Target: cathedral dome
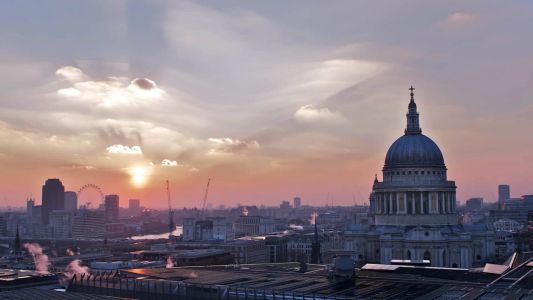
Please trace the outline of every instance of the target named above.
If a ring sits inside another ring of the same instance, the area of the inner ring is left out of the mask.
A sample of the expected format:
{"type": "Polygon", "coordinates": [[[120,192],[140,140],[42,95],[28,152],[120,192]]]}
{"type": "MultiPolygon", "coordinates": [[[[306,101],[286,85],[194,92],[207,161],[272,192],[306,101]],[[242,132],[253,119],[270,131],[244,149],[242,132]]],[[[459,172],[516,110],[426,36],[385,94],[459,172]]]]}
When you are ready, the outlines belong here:
{"type": "Polygon", "coordinates": [[[445,167],[443,155],[437,144],[428,137],[420,133],[416,134],[406,134],[398,139],[392,144],[387,152],[385,160],[385,169],[406,167],[445,167]]]}

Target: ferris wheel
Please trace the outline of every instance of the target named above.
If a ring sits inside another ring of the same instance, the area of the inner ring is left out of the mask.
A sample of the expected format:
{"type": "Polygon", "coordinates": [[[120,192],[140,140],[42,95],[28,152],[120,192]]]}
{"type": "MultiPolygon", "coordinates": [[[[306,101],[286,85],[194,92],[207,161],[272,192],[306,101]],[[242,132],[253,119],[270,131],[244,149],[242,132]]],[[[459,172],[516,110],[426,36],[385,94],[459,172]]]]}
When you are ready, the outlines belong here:
{"type": "MultiPolygon", "coordinates": [[[[104,200],[105,196],[101,188],[95,184],[86,184],[79,189],[76,194],[77,194],[78,199],[80,199],[80,195],[87,191],[96,191],[99,195],[101,202],[99,203],[104,203],[104,200]]],[[[86,208],[90,208],[90,207],[92,203],[90,201],[83,204],[86,208]]]]}

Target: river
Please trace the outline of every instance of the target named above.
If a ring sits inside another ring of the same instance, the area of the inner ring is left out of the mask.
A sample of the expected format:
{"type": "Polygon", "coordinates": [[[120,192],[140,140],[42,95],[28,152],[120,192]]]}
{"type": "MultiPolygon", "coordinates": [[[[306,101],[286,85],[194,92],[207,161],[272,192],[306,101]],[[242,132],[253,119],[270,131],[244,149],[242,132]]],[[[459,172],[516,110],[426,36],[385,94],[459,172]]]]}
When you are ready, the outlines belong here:
{"type": "MultiPolygon", "coordinates": [[[[150,234],[144,235],[132,236],[131,239],[136,240],[146,240],[163,239],[167,239],[168,237],[168,233],[162,233],[160,234],[150,234]]],[[[176,236],[180,236],[181,235],[183,230],[182,226],[176,226],[176,228],[172,233],[172,235],[176,236]]]]}

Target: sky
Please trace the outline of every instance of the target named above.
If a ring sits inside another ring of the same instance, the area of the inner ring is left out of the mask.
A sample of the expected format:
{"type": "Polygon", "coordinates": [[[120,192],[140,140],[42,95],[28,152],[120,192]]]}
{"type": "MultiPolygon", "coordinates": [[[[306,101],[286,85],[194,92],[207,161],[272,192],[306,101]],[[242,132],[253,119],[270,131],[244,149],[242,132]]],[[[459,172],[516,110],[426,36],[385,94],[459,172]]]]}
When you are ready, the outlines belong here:
{"type": "MultiPolygon", "coordinates": [[[[456,181],[459,200],[480,196],[491,202],[497,198],[497,184],[510,184],[512,197],[533,192],[533,3],[529,1],[185,1],[48,1],[0,1],[0,206],[23,206],[30,195],[40,202],[42,185],[47,178],[60,178],[68,190],[76,191],[86,184],[96,184],[107,194],[120,194],[121,206],[127,206],[127,199],[138,198],[147,207],[166,207],[165,180],[169,180],[174,207],[201,207],[206,181],[211,178],[208,202],[214,206],[243,204],[274,205],[299,195],[305,205],[346,205],[367,203],[375,173],[380,179],[386,150],[404,131],[410,85],[414,85],[422,130],[438,144],[444,154],[449,179],[456,181]]],[[[80,194],[80,202],[94,200],[93,190],[80,194]]]]}

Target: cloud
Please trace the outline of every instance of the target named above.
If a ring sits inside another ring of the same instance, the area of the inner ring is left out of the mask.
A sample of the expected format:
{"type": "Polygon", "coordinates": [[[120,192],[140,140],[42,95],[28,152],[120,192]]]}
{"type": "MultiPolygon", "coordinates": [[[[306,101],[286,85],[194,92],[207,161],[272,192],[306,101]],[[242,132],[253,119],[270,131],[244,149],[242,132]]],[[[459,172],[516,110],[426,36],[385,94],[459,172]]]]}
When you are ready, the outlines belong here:
{"type": "Polygon", "coordinates": [[[57,94],[62,97],[78,99],[102,107],[110,108],[118,106],[128,106],[133,105],[138,106],[146,104],[151,100],[159,99],[165,93],[163,89],[158,88],[155,82],[147,78],[136,78],[130,81],[127,77],[109,77],[103,80],[92,80],[79,69],[71,66],[66,66],[57,70],[56,74],[70,81],[72,85],[69,87],[58,89],[57,94]]]}
{"type": "Polygon", "coordinates": [[[72,82],[76,82],[82,80],[84,76],[84,74],[82,70],[78,68],[71,66],[66,66],[59,68],[55,73],[56,75],[65,79],[72,82]]]}
{"type": "Polygon", "coordinates": [[[175,160],[163,159],[161,163],[162,166],[173,167],[178,166],[178,162],[175,160]]]}
{"type": "Polygon", "coordinates": [[[57,92],[58,95],[65,97],[77,97],[81,95],[81,91],[75,88],[71,87],[69,88],[59,89],[57,92]]]}
{"type": "Polygon", "coordinates": [[[293,116],[296,121],[303,122],[331,122],[340,121],[344,119],[340,114],[332,112],[327,108],[317,108],[312,105],[304,105],[295,112],[293,116]]]}
{"type": "Polygon", "coordinates": [[[475,14],[462,11],[456,11],[447,16],[445,20],[440,22],[439,25],[444,29],[451,30],[455,30],[462,29],[466,27],[474,24],[478,21],[479,17],[475,14]]]}
{"type": "Polygon", "coordinates": [[[227,138],[209,138],[208,140],[217,145],[209,150],[209,154],[224,153],[239,153],[244,152],[250,150],[257,150],[260,146],[258,142],[254,140],[250,141],[240,141],[242,140],[227,138]]]}
{"type": "Polygon", "coordinates": [[[141,147],[136,145],[132,146],[131,147],[119,144],[115,144],[108,147],[106,149],[109,154],[119,154],[138,155],[142,155],[143,153],[141,147]]]}

